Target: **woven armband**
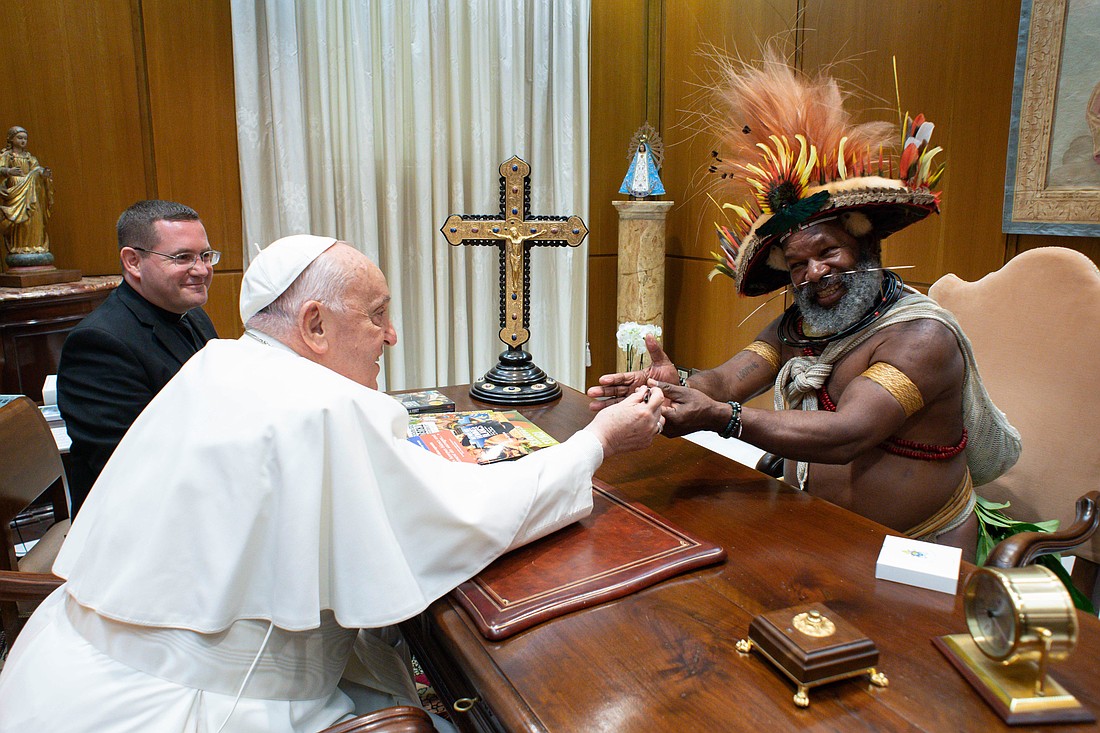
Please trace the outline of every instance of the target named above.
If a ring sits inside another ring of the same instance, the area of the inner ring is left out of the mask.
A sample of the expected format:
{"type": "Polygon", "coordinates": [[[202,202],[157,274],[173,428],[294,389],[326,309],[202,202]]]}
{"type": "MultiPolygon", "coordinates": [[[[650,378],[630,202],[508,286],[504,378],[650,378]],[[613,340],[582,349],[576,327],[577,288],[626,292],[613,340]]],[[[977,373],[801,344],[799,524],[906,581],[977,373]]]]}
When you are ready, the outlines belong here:
{"type": "Polygon", "coordinates": [[[766,361],[778,372],[780,363],[780,357],[776,348],[765,341],[758,340],[751,343],[742,350],[751,352],[761,357],[766,361]]]}
{"type": "Polygon", "coordinates": [[[876,362],[866,369],[861,375],[877,383],[892,395],[902,407],[907,417],[911,416],[924,406],[923,399],[918,388],[905,374],[895,367],[885,362],[876,362]]]}
{"type": "Polygon", "coordinates": [[[729,401],[732,410],[730,419],[724,429],[719,434],[721,438],[728,439],[732,437],[739,438],[741,433],[741,414],[742,408],[741,404],[735,401],[729,401]]]}

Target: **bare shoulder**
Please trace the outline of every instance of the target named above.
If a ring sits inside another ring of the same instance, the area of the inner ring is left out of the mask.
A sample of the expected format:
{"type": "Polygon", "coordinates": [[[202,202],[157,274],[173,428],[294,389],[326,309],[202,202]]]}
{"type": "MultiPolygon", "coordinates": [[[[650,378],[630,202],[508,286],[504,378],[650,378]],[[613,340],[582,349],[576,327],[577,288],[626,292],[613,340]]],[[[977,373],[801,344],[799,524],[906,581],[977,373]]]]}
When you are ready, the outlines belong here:
{"type": "Polygon", "coordinates": [[[961,385],[964,372],[963,356],[953,332],[945,325],[933,319],[922,319],[889,326],[880,333],[871,358],[872,362],[887,362],[904,373],[919,386],[926,399],[935,395],[952,391],[961,385]]]}
{"type": "Polygon", "coordinates": [[[953,353],[959,353],[959,347],[954,333],[944,324],[937,320],[926,318],[895,324],[882,331],[884,338],[880,345],[907,350],[914,350],[933,358],[946,356],[953,353]]]}

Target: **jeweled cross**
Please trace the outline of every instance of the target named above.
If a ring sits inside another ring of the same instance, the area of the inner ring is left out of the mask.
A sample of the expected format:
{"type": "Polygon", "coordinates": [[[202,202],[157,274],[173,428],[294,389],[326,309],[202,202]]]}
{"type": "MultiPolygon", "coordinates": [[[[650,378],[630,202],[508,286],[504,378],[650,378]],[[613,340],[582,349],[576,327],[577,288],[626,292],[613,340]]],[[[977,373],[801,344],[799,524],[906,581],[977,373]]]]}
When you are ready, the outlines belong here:
{"type": "Polygon", "coordinates": [[[498,215],[451,215],[440,230],[452,245],[498,245],[500,249],[500,340],[510,347],[517,349],[529,339],[529,309],[530,262],[527,256],[529,247],[537,245],[556,246],[578,246],[589,232],[580,217],[530,216],[529,165],[519,157],[513,157],[499,166],[501,211],[498,215]]]}

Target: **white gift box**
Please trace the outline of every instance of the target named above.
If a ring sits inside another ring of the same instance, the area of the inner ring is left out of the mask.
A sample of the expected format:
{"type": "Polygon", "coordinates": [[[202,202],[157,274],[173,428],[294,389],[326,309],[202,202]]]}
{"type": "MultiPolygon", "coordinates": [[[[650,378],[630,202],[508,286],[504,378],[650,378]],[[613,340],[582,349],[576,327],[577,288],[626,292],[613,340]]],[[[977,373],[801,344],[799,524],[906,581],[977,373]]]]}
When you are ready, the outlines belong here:
{"type": "Polygon", "coordinates": [[[57,389],[56,385],[57,375],[47,375],[45,378],[42,390],[44,405],[56,405],[56,395],[57,389]]]}
{"type": "Polygon", "coordinates": [[[876,564],[876,578],[883,579],[933,590],[954,595],[957,590],[961,559],[961,549],[895,536],[886,536],[876,564]]]}

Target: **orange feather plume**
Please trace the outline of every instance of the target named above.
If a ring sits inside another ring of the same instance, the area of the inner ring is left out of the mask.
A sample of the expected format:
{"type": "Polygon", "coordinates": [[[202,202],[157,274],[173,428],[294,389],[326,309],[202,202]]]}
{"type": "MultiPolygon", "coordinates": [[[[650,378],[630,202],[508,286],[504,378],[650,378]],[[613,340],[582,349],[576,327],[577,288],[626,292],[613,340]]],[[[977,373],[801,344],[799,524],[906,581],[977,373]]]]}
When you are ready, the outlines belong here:
{"type": "Polygon", "coordinates": [[[710,169],[717,177],[727,194],[735,197],[753,193],[746,179],[746,166],[760,163],[762,146],[772,149],[771,135],[785,139],[797,156],[799,146],[794,135],[802,135],[819,153],[809,176],[810,186],[841,178],[857,176],[871,172],[883,153],[896,143],[897,126],[883,121],[854,124],[843,103],[854,94],[845,90],[824,69],[811,77],[792,68],[771,42],[762,49],[762,60],[755,64],[715,53],[710,54],[714,67],[709,104],[696,120],[718,139],[710,169]]]}

